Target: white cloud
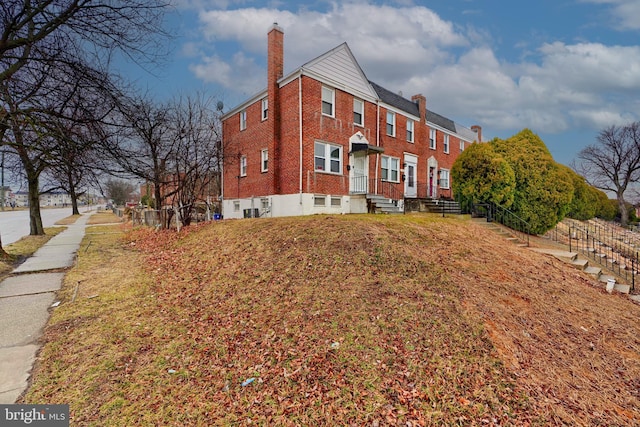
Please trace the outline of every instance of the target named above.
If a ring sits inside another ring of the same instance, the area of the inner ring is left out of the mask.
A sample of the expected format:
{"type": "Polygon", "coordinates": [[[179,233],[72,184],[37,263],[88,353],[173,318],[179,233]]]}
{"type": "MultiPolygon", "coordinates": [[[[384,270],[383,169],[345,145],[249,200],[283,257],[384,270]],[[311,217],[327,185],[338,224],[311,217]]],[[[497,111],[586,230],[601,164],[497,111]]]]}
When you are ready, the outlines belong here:
{"type": "Polygon", "coordinates": [[[232,57],[230,62],[225,61],[216,55],[203,58],[202,63],[193,65],[190,68],[196,77],[207,83],[216,83],[226,88],[230,88],[244,96],[252,95],[262,89],[262,86],[266,86],[266,77],[264,74],[264,70],[255,64],[252,58],[246,57],[242,52],[238,52],[232,57]],[[261,76],[265,81],[261,86],[256,84],[255,76],[261,76]]]}
{"type": "MultiPolygon", "coordinates": [[[[529,128],[546,132],[561,132],[574,127],[600,129],[605,125],[637,120],[635,100],[640,96],[640,47],[609,46],[596,43],[549,43],[540,46],[523,60],[510,62],[496,57],[485,29],[479,28],[460,28],[423,6],[395,7],[350,2],[342,4],[335,3],[325,12],[302,9],[295,12],[265,8],[207,11],[200,14],[203,33],[211,51],[192,69],[198,78],[221,85],[244,95],[241,100],[267,86],[264,65],[268,29],[275,20],[285,31],[285,74],[343,42],[347,42],[368,78],[395,92],[402,91],[407,97],[420,92],[427,97],[428,108],[457,120],[469,118],[469,125],[477,123],[496,130],[529,128]],[[216,49],[216,43],[236,44],[238,52],[229,58],[216,49]]],[[[612,4],[616,10],[636,7],[637,0],[584,0],[612,4]]]]}
{"type": "Polygon", "coordinates": [[[610,12],[615,21],[612,27],[619,30],[636,30],[640,29],[640,3],[636,0],[582,0],[583,2],[590,3],[611,5],[612,8],[610,12]]]}

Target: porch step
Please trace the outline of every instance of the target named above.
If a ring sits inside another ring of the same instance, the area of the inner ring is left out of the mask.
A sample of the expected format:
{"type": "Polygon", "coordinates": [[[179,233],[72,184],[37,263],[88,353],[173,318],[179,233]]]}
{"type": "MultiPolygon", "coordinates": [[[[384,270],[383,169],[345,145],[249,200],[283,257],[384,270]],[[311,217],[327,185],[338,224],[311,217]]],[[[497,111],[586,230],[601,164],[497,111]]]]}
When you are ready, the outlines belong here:
{"type": "Polygon", "coordinates": [[[394,200],[380,195],[371,194],[367,194],[366,198],[368,201],[370,212],[378,213],[391,214],[395,214],[404,213],[402,206],[400,206],[399,201],[394,200]]]}
{"type": "Polygon", "coordinates": [[[429,212],[435,213],[456,214],[460,214],[462,213],[460,204],[454,200],[440,199],[428,199],[423,202],[423,204],[429,212]]]}

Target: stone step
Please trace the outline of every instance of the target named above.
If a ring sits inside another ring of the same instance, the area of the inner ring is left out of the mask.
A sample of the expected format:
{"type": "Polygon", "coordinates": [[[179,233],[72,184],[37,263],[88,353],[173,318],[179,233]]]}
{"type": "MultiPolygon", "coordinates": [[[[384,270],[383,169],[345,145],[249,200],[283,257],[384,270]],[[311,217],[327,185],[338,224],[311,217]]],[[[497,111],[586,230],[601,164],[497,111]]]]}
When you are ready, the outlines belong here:
{"type": "Polygon", "coordinates": [[[584,269],[584,271],[587,273],[593,276],[598,279],[602,273],[602,269],[598,267],[593,266],[589,266],[584,269]]]}
{"type": "Polygon", "coordinates": [[[575,258],[570,264],[573,266],[579,269],[584,271],[589,265],[589,261],[585,259],[579,258],[575,258]]]}

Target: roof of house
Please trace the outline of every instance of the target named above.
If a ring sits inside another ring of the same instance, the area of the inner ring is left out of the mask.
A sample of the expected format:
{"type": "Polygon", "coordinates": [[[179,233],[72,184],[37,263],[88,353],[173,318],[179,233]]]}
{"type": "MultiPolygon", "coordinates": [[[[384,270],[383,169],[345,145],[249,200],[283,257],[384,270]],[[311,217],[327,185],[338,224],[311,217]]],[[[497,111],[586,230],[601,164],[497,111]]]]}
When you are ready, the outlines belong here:
{"type": "Polygon", "coordinates": [[[400,95],[388,90],[385,88],[369,80],[369,82],[377,93],[380,100],[385,103],[415,116],[419,117],[419,107],[417,103],[413,101],[407,99],[400,95]]]}
{"type": "Polygon", "coordinates": [[[455,122],[441,115],[427,109],[426,116],[426,121],[432,123],[440,127],[448,130],[452,132],[457,132],[455,122]]]}
{"type": "MultiPolygon", "coordinates": [[[[381,102],[415,117],[420,117],[418,103],[404,97],[400,94],[391,91],[367,79],[365,74],[352,53],[347,43],[343,43],[304,64],[281,79],[280,82],[286,81],[303,72],[324,80],[344,90],[350,88],[357,96],[377,97],[381,102]]],[[[454,122],[454,121],[427,109],[426,116],[426,121],[471,141],[477,140],[477,134],[470,129],[454,122]]],[[[248,103],[264,96],[265,89],[258,94],[226,113],[222,118],[225,119],[248,103]]]]}

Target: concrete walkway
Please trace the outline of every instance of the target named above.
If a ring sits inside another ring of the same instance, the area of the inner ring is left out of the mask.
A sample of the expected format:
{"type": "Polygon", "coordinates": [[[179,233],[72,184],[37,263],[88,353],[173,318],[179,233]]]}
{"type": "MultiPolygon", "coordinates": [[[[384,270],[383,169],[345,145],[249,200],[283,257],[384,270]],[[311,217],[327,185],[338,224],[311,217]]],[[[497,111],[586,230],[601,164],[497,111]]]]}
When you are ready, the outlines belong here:
{"type": "Polygon", "coordinates": [[[12,404],[27,389],[29,376],[39,348],[39,339],[50,315],[49,309],[55,301],[56,293],[62,285],[64,273],[59,271],[73,266],[75,257],[85,233],[85,227],[90,214],[84,214],[64,231],[51,239],[28,259],[12,272],[11,276],[0,282],[0,404],[12,404]]]}

